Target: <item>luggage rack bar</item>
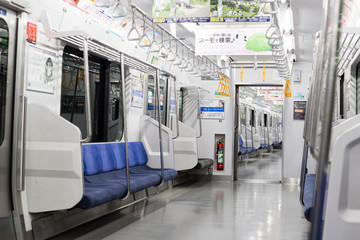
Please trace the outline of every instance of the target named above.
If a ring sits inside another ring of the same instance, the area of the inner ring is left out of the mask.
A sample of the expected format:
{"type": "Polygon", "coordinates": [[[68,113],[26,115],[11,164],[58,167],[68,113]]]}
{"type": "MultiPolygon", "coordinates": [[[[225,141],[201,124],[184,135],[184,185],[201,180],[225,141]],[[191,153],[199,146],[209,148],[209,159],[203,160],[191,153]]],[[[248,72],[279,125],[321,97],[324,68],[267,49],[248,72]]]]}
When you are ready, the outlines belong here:
{"type": "Polygon", "coordinates": [[[344,28],[346,29],[342,29],[342,32],[340,38],[339,60],[339,63],[337,71],[338,76],[341,76],[344,72],[345,70],[350,64],[358,53],[360,48],[360,33],[359,29],[353,28],[344,28]]]}
{"type": "MultiPolygon", "coordinates": [[[[156,70],[159,70],[161,74],[166,76],[175,77],[170,73],[144,61],[128,55],[114,48],[108,46],[100,41],[93,38],[90,38],[88,42],[88,49],[89,53],[91,53],[100,57],[104,57],[110,61],[114,62],[121,63],[120,55],[123,54],[124,58],[124,65],[125,65],[131,68],[145,73],[150,74],[156,76],[156,70]]],[[[69,36],[67,37],[60,37],[59,39],[74,47],[82,49],[84,36],[69,36]]]]}

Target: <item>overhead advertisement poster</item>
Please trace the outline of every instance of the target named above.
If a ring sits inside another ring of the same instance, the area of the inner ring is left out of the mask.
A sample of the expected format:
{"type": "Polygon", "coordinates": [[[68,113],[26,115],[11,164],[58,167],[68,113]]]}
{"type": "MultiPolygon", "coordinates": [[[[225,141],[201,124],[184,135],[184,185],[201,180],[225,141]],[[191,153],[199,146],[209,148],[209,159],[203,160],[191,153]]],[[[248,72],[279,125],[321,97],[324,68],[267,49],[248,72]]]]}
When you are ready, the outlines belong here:
{"type": "Polygon", "coordinates": [[[95,0],[62,0],[72,5],[86,13],[89,13],[91,9],[94,4],[95,0]]]}
{"type": "Polygon", "coordinates": [[[271,55],[270,46],[268,45],[268,41],[265,36],[267,29],[265,28],[210,28],[200,29],[200,28],[195,31],[195,49],[196,55],[271,55]]]}
{"type": "Polygon", "coordinates": [[[225,100],[213,99],[207,99],[205,100],[201,100],[200,106],[201,108],[201,118],[205,119],[209,119],[224,120],[225,118],[225,100]]]}
{"type": "Polygon", "coordinates": [[[39,91],[54,94],[54,83],[55,75],[57,70],[56,68],[57,64],[56,57],[56,52],[52,51],[33,45],[28,45],[27,62],[27,90],[39,91]]]}
{"type": "Polygon", "coordinates": [[[171,23],[194,22],[270,22],[270,16],[265,15],[261,10],[262,3],[257,0],[240,1],[210,0],[154,0],[153,9],[153,21],[159,23],[171,23]]]}
{"type": "Polygon", "coordinates": [[[131,84],[131,88],[132,98],[131,105],[134,107],[142,108],[144,104],[144,99],[143,93],[144,89],[144,85],[143,81],[132,79],[131,84]]]}
{"type": "Polygon", "coordinates": [[[356,0],[344,0],[343,8],[342,21],[342,27],[359,27],[360,25],[360,20],[358,16],[360,15],[360,1],[356,0]]]}

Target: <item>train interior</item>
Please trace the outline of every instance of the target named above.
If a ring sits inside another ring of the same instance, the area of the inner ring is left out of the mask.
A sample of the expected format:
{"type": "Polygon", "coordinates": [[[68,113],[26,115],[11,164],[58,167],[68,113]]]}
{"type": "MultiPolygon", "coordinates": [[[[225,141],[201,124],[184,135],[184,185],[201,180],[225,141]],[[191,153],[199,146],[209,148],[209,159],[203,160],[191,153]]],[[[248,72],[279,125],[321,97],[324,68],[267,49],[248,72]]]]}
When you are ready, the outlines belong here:
{"type": "Polygon", "coordinates": [[[244,1],[200,0],[0,0],[0,239],[16,240],[71,239],[245,239],[305,239],[318,240],[359,239],[360,231],[359,153],[360,135],[360,2],[356,0],[251,0],[244,1]]]}

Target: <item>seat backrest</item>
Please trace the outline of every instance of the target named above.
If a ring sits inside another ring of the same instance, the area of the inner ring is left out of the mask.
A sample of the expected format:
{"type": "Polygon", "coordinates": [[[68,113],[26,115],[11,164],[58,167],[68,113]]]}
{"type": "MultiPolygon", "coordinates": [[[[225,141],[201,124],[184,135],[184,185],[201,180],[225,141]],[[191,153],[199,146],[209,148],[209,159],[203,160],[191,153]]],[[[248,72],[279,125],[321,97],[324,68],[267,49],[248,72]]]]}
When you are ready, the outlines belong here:
{"type": "MultiPolygon", "coordinates": [[[[96,174],[125,168],[126,167],[125,158],[125,143],[121,142],[114,142],[110,143],[98,143],[84,144],[82,150],[83,148],[83,161],[84,175],[92,175],[96,174]]],[[[142,142],[129,142],[128,146],[129,152],[129,166],[131,167],[146,164],[148,159],[147,155],[142,142]]]]}
{"type": "Polygon", "coordinates": [[[239,135],[238,139],[239,138],[238,140],[239,142],[239,146],[242,146],[243,145],[243,141],[241,136],[239,135]]]}

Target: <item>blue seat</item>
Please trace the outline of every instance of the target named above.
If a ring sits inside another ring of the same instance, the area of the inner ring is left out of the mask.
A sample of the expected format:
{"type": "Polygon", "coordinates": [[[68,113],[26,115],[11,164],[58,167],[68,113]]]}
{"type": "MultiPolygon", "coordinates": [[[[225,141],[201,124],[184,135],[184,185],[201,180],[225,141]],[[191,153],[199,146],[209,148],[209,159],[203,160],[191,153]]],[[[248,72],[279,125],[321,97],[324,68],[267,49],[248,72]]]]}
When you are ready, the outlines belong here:
{"type": "Polygon", "coordinates": [[[260,148],[263,149],[269,147],[269,144],[261,144],[260,148]]]}
{"type": "MultiPolygon", "coordinates": [[[[77,206],[84,209],[100,205],[109,201],[126,196],[127,192],[125,149],[125,143],[116,142],[114,143],[83,144],[83,158],[84,180],[84,197],[77,206]]],[[[146,165],[148,160],[146,152],[141,142],[129,142],[129,162],[130,184],[130,194],[161,183],[161,169],[152,169],[146,165]]],[[[177,177],[177,172],[173,169],[166,169],[164,172],[164,181],[168,181],[177,177]]]]}
{"type": "Polygon", "coordinates": [[[82,199],[77,205],[76,207],[78,207],[82,209],[86,209],[97,206],[109,201],[126,196],[127,192],[127,189],[123,185],[115,183],[91,183],[85,180],[84,181],[84,195],[82,199]]]}
{"type": "Polygon", "coordinates": [[[315,183],[315,175],[313,174],[308,174],[305,176],[304,191],[303,201],[304,203],[304,215],[306,219],[310,222],[311,222],[311,217],[313,205],[313,195],[315,183]]]}
{"type": "Polygon", "coordinates": [[[239,150],[239,154],[242,155],[246,154],[247,153],[247,149],[241,146],[240,146],[239,150]]]}
{"type": "MultiPolygon", "coordinates": [[[[151,175],[155,174],[156,175],[161,179],[161,169],[153,169],[146,165],[141,165],[139,166],[135,166],[130,168],[130,173],[133,174],[137,175],[138,174],[147,174],[151,175]]],[[[165,182],[173,179],[178,175],[177,171],[173,169],[164,169],[164,180],[165,182]]]]}
{"type": "Polygon", "coordinates": [[[251,147],[247,147],[247,148],[243,146],[243,141],[241,137],[242,136],[237,137],[239,138],[239,151],[238,155],[243,155],[247,153],[250,153],[256,150],[255,148],[251,147]]]}
{"type": "MultiPolygon", "coordinates": [[[[121,170],[116,170],[108,172],[96,174],[97,175],[84,176],[85,180],[91,183],[107,183],[111,184],[113,183],[120,184],[126,188],[127,190],[126,169],[119,169],[121,170]]],[[[142,173],[136,174],[131,174],[130,172],[130,192],[133,193],[161,183],[161,177],[156,174],[152,173],[146,174],[142,173]]]]}

